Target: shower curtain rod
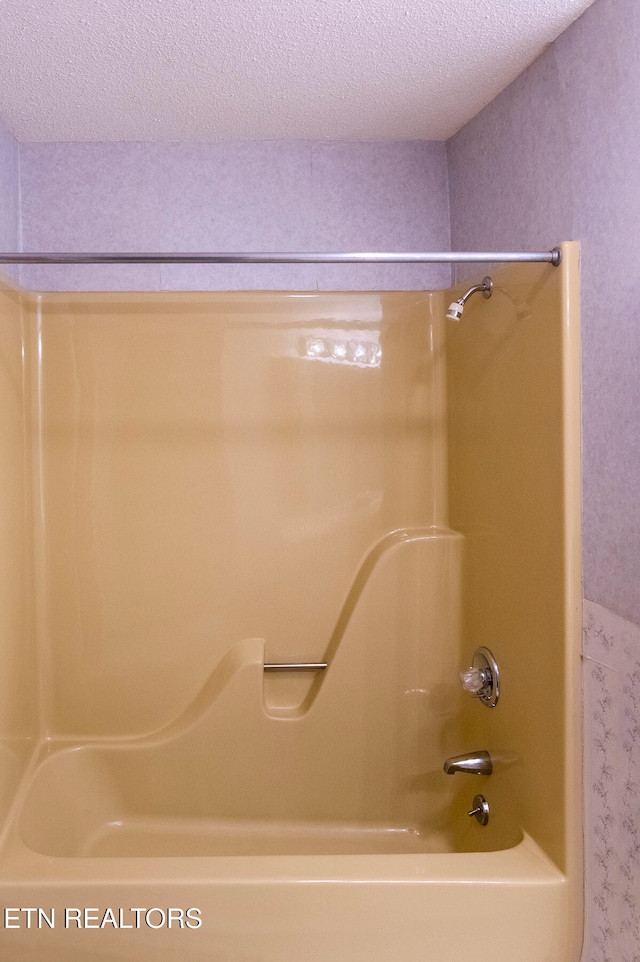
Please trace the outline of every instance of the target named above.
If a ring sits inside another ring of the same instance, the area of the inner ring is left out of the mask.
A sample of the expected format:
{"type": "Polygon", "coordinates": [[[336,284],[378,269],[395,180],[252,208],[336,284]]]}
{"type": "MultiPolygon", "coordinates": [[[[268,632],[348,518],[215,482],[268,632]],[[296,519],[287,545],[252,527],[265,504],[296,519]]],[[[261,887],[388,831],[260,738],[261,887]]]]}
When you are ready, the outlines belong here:
{"type": "Polygon", "coordinates": [[[455,263],[530,262],[548,262],[557,267],[561,260],[561,250],[556,247],[550,251],[538,252],[422,252],[386,253],[238,253],[153,253],[125,252],[69,253],[42,252],[32,253],[0,253],[0,264],[185,264],[286,263],[455,263]]]}

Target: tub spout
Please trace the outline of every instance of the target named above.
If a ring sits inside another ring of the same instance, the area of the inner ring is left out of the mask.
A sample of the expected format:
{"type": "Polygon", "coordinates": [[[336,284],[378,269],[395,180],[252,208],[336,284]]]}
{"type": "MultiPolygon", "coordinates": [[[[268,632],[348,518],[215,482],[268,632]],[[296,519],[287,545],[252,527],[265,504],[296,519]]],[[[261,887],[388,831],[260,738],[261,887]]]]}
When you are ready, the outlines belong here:
{"type": "Polygon", "coordinates": [[[446,774],[454,774],[457,772],[466,772],[484,775],[490,775],[493,770],[493,766],[490,754],[487,750],[482,750],[447,758],[443,767],[446,774]]]}

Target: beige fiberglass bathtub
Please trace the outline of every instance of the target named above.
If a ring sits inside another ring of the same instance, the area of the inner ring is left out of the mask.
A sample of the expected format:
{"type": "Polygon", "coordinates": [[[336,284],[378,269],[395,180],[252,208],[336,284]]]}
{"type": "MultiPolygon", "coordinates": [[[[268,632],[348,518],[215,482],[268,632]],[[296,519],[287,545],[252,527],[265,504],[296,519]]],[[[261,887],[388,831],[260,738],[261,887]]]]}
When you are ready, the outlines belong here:
{"type": "Polygon", "coordinates": [[[3,403],[16,424],[2,440],[1,458],[13,459],[14,475],[2,474],[6,537],[14,539],[16,573],[5,581],[6,605],[13,605],[2,644],[14,694],[2,706],[1,961],[186,960],[340,962],[468,960],[482,951],[495,962],[578,962],[581,942],[581,840],[578,708],[579,629],[577,248],[566,243],[562,265],[500,268],[491,298],[471,300],[460,323],[444,320],[452,291],[373,294],[3,294],[3,403]],[[459,675],[480,647],[490,648],[500,668],[500,698],[493,708],[462,690],[459,675]],[[447,758],[488,752],[492,773],[442,770],[447,758]],[[483,797],[489,822],[472,814],[483,797]]]}

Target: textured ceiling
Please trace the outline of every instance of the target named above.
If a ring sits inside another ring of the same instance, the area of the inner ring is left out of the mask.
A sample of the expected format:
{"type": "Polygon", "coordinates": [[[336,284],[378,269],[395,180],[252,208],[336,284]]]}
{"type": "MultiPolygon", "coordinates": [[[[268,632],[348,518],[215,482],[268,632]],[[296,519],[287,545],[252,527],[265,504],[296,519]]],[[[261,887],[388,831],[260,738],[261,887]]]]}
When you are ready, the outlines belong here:
{"type": "Polygon", "coordinates": [[[46,0],[0,0],[0,113],[20,141],[128,141],[317,139],[322,140],[446,139],[524,69],[548,44],[591,4],[592,0],[46,0]]]}

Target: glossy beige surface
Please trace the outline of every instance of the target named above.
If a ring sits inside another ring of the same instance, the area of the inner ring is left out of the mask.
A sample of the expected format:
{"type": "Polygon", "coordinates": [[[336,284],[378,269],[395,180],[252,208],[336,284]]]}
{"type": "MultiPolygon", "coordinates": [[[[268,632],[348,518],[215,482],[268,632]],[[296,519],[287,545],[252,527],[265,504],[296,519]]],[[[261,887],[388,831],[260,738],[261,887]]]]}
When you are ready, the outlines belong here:
{"type": "Polygon", "coordinates": [[[0,284],[0,451],[0,606],[0,824],[5,820],[12,798],[33,748],[38,729],[36,658],[33,612],[33,569],[30,515],[31,498],[25,399],[26,377],[23,361],[23,325],[25,314],[25,299],[8,284],[0,284]]]}
{"type": "MultiPolygon", "coordinates": [[[[431,316],[431,303],[441,295],[419,294],[278,295],[239,293],[215,295],[47,295],[42,333],[44,511],[48,593],[47,629],[52,652],[52,729],[59,734],[88,735],[140,734],[163,726],[186,707],[229,647],[245,637],[264,637],[268,660],[319,660],[326,649],[347,592],[361,562],[377,541],[398,527],[444,523],[444,409],[436,359],[443,333],[442,315],[431,316]],[[370,352],[370,363],[310,355],[318,345],[338,353],[349,345],[370,352]]],[[[306,679],[269,680],[269,698],[285,707],[295,705],[305,693],[306,679]]]]}
{"type": "Polygon", "coordinates": [[[450,524],[465,535],[465,559],[463,569],[463,645],[470,653],[478,643],[490,647],[501,666],[502,694],[494,712],[472,704],[464,715],[468,736],[496,749],[502,775],[491,784],[491,796],[496,807],[517,811],[520,824],[574,881],[573,924],[576,958],[581,932],[581,886],[580,673],[581,587],[580,581],[578,244],[563,244],[563,264],[558,271],[513,266],[494,274],[495,287],[491,299],[474,305],[473,323],[449,327],[447,341],[449,477],[450,524]]]}
{"type": "MultiPolygon", "coordinates": [[[[226,652],[195,701],[163,731],[139,739],[57,752],[40,767],[23,814],[22,835],[29,847],[50,855],[251,854],[449,851],[462,844],[467,824],[458,818],[452,803],[460,786],[442,775],[442,759],[456,740],[458,637],[458,580],[461,538],[446,531],[428,529],[389,538],[364,585],[310,705],[292,715],[269,709],[263,669],[265,644],[261,638],[239,641],[226,652]]],[[[498,818],[490,831],[493,848],[515,843],[521,837],[513,826],[510,838],[498,818]]]]}
{"type": "Polygon", "coordinates": [[[34,301],[26,340],[34,486],[34,537],[43,739],[16,794],[0,854],[0,900],[56,909],[56,927],[0,929],[0,950],[13,960],[198,959],[321,962],[430,958],[466,962],[478,932],[492,919],[491,955],[494,962],[578,962],[580,885],[576,700],[577,482],[577,325],[576,250],[568,245],[562,268],[504,268],[491,301],[471,300],[462,323],[445,330],[444,311],[452,293],[320,295],[230,294],[48,295],[34,301]],[[62,917],[67,906],[124,907],[198,906],[201,928],[66,929],[62,917]],[[492,711],[461,693],[457,676],[478,643],[492,646],[504,670],[501,703],[492,711]],[[443,774],[444,757],[477,748],[489,748],[497,763],[490,777],[443,774]],[[293,677],[264,675],[264,660],[328,660],[326,673],[293,677]],[[465,814],[477,790],[491,800],[491,823],[484,829],[465,814]],[[536,674],[541,656],[551,667],[543,696],[536,674]]]}
{"type": "Polygon", "coordinates": [[[5,906],[14,906],[17,893],[29,905],[55,909],[55,927],[23,928],[2,931],[0,946],[9,959],[54,962],[103,962],[104,958],[140,962],[206,962],[212,959],[312,962],[387,962],[390,958],[417,962],[430,955],[466,962],[474,935],[491,921],[492,957],[499,962],[538,962],[549,959],[573,959],[566,879],[528,837],[519,846],[487,854],[265,856],[226,858],[188,858],[48,859],[17,847],[5,852],[3,875],[10,872],[12,882],[0,883],[0,895],[5,906]],[[199,907],[203,926],[194,930],[175,927],[152,930],[143,922],[139,930],[64,927],[64,909],[71,907],[98,909],[88,915],[92,925],[99,925],[107,908],[124,908],[122,924],[133,925],[133,908],[199,907]]]}

